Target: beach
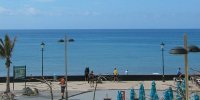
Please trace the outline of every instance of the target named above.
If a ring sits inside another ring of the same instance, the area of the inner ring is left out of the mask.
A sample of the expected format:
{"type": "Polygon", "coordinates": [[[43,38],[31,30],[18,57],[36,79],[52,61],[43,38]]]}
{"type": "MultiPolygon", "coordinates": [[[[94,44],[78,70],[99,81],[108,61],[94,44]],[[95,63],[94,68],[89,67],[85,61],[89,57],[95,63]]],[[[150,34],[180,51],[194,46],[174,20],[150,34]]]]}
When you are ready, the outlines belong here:
{"type": "MultiPolygon", "coordinates": [[[[151,82],[153,81],[121,81],[117,82],[105,81],[101,82],[103,83],[98,83],[97,85],[96,100],[101,100],[107,96],[113,99],[117,97],[117,92],[118,90],[125,91],[126,93],[126,98],[128,98],[130,93],[130,89],[133,88],[135,89],[137,95],[140,95],[138,94],[138,90],[139,88],[141,83],[143,83],[146,93],[147,97],[148,97],[150,89],[151,89],[151,82]]],[[[38,82],[28,82],[27,81],[26,86],[32,88],[37,88],[39,91],[39,95],[33,96],[28,96],[22,95],[22,90],[25,86],[25,83],[19,82],[21,83],[15,83],[14,86],[15,87],[13,91],[13,85],[11,82],[11,91],[15,93],[15,98],[19,100],[27,100],[25,99],[33,100],[37,100],[41,99],[43,100],[47,100],[51,98],[48,86],[44,83],[38,82]]],[[[69,100],[92,100],[93,93],[94,89],[94,87],[92,87],[85,81],[69,81],[68,84],[69,100]]],[[[174,81],[164,81],[166,82],[159,81],[155,81],[156,85],[156,88],[158,92],[159,97],[162,98],[163,96],[163,91],[170,87],[171,86],[174,91],[174,94],[175,96],[176,84],[174,81]]],[[[60,87],[59,82],[52,82],[53,93],[54,95],[54,99],[58,99],[61,98],[60,93],[60,87]]],[[[200,89],[194,84],[190,82],[189,83],[189,87],[190,93],[196,91],[196,92],[200,92],[200,89]]],[[[0,83],[0,90],[2,93],[5,89],[6,84],[4,83],[0,83]]]]}

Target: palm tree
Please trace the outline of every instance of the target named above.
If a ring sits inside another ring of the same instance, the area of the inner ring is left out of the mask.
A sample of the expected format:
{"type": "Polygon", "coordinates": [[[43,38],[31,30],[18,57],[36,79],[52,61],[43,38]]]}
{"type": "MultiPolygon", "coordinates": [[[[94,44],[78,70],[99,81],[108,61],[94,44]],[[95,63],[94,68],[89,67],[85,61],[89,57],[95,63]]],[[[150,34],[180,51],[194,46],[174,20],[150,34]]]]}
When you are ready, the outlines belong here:
{"type": "Polygon", "coordinates": [[[6,34],[5,37],[4,42],[0,37],[0,57],[6,60],[5,65],[7,69],[7,73],[6,84],[6,92],[10,92],[10,70],[11,58],[13,49],[16,41],[16,37],[15,36],[13,41],[11,41],[9,36],[6,34]]]}

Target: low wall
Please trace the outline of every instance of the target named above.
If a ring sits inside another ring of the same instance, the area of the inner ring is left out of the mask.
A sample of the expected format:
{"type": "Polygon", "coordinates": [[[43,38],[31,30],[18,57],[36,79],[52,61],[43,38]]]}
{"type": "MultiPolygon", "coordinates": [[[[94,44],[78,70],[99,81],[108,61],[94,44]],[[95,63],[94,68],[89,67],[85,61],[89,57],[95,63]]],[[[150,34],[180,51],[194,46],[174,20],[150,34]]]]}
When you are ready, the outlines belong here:
{"type": "MultiPolygon", "coordinates": [[[[155,80],[162,80],[162,75],[119,75],[119,80],[122,81],[146,81],[150,80],[148,81],[155,80]]],[[[84,76],[82,75],[70,75],[69,77],[68,75],[68,80],[71,81],[84,81],[84,76]]],[[[40,79],[43,77],[39,76],[27,76],[26,81],[29,82],[39,82],[36,80],[30,78],[36,78],[40,79]]],[[[44,76],[45,79],[50,79],[52,80],[56,78],[57,80],[65,76],[44,76]]],[[[176,75],[165,75],[165,80],[173,80],[173,77],[176,77],[176,75]]],[[[1,82],[6,82],[6,77],[0,77],[0,82],[3,83],[1,82]]],[[[113,75],[101,75],[104,77],[113,77],[113,75]]],[[[17,82],[21,82],[25,80],[23,80],[15,79],[14,81],[17,82]]],[[[13,78],[14,77],[10,77],[11,83],[13,80],[13,78]]]]}

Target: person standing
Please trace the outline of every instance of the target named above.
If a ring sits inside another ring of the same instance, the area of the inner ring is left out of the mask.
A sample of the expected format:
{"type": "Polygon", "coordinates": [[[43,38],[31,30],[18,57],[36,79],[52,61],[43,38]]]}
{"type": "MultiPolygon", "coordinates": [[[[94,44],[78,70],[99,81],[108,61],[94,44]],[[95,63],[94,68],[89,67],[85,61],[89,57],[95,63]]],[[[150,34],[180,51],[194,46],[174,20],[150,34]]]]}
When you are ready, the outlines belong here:
{"type": "Polygon", "coordinates": [[[128,70],[126,70],[125,73],[125,75],[128,75],[128,70]]]}
{"type": "Polygon", "coordinates": [[[114,81],[118,81],[118,71],[115,67],[113,72],[114,76],[114,81]]]}
{"type": "Polygon", "coordinates": [[[91,71],[89,75],[90,86],[93,87],[94,87],[94,80],[95,76],[93,71],[91,71]]]}
{"type": "Polygon", "coordinates": [[[62,95],[61,99],[64,99],[65,86],[65,78],[64,77],[60,79],[61,91],[61,97],[62,95]]]}
{"type": "Polygon", "coordinates": [[[179,67],[177,71],[177,76],[180,80],[181,79],[182,73],[181,72],[181,68],[179,67]]]}
{"type": "Polygon", "coordinates": [[[85,70],[85,74],[84,72],[85,76],[85,81],[88,81],[89,84],[89,74],[90,70],[89,72],[89,67],[86,67],[85,70]]]}

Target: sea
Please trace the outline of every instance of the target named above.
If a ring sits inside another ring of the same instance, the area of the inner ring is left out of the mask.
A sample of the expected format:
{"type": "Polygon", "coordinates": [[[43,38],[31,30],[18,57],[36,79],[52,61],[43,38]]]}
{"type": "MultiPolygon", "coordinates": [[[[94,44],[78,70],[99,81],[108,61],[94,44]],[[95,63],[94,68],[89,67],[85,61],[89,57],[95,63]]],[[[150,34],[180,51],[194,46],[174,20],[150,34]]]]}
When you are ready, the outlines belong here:
{"type": "MultiPolygon", "coordinates": [[[[68,75],[84,75],[84,71],[87,66],[92,70],[93,70],[96,75],[101,74],[112,74],[114,69],[117,68],[120,75],[124,75],[127,69],[129,75],[150,75],[154,74],[163,75],[163,67],[165,76],[166,75],[176,74],[178,68],[180,67],[182,72],[184,73],[184,55],[173,55],[169,53],[172,48],[179,46],[183,47],[184,43],[183,37],[185,33],[188,37],[188,45],[193,45],[200,46],[200,29],[27,29],[25,30],[0,30],[0,38],[4,39],[5,34],[8,34],[12,41],[15,36],[17,38],[12,55],[11,60],[12,62],[10,68],[11,72],[10,75],[13,76],[13,66],[26,66],[26,71],[27,76],[33,75],[34,76],[40,76],[42,73],[42,58],[43,60],[43,73],[45,76],[52,75],[65,75],[65,50],[67,54],[67,71],[68,75]],[[74,39],[73,43],[68,41],[66,50],[65,48],[65,44],[58,41],[64,38],[66,35],[68,39],[74,39]],[[42,56],[41,43],[44,41],[45,45],[43,53],[43,58],[42,56]],[[161,45],[162,41],[165,44],[162,52],[160,43],[161,45]]],[[[188,56],[189,69],[189,73],[193,74],[197,72],[193,70],[200,70],[200,53],[189,53],[188,56]]],[[[6,76],[5,59],[0,58],[0,76],[6,76]]]]}

